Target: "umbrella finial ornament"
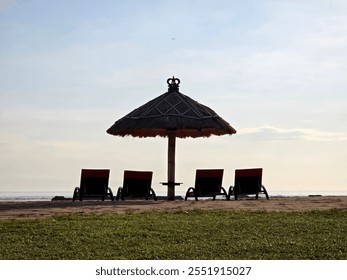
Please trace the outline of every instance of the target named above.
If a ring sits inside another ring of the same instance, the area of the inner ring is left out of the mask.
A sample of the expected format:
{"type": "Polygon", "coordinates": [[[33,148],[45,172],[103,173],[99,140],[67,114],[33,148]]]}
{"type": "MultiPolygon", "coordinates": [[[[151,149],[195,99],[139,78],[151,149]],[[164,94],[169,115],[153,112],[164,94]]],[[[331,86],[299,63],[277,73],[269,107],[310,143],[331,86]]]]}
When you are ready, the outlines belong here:
{"type": "Polygon", "coordinates": [[[174,92],[174,91],[178,92],[179,91],[179,87],[180,81],[177,77],[176,79],[174,76],[171,78],[167,79],[167,83],[169,87],[168,90],[170,92],[174,92]]]}

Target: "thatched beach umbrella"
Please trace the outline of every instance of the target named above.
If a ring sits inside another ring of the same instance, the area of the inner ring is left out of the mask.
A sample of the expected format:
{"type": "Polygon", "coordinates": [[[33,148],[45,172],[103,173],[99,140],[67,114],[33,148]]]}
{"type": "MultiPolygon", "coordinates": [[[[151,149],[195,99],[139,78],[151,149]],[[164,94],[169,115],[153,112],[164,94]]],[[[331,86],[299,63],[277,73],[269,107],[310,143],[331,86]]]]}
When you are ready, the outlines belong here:
{"type": "Polygon", "coordinates": [[[194,138],[199,137],[208,137],[211,135],[218,135],[233,134],[237,131],[220,117],[210,108],[201,104],[187,96],[179,92],[179,88],[180,80],[174,77],[168,79],[167,82],[169,87],[167,92],[136,109],[114,123],[106,132],[110,134],[123,137],[129,135],[136,137],[155,137],[157,136],[168,137],[168,181],[165,183],[168,187],[168,200],[174,200],[175,194],[175,185],[179,185],[175,181],[175,147],[176,137],[183,138],[190,137],[194,138]]]}

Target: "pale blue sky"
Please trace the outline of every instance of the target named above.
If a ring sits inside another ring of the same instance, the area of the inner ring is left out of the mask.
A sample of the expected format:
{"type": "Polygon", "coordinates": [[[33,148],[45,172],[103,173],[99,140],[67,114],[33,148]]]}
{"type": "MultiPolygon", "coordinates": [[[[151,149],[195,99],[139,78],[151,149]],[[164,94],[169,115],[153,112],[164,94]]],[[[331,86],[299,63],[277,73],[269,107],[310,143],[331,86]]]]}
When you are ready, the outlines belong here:
{"type": "Polygon", "coordinates": [[[212,108],[238,131],[237,135],[200,139],[178,139],[176,151],[176,180],[185,183],[176,191],[181,194],[194,183],[195,168],[225,168],[223,186],[232,185],[235,168],[264,167],[264,182],[270,194],[283,190],[324,191],[328,190],[347,191],[347,78],[347,1],[339,0],[193,1],[86,1],[0,0],[0,191],[71,191],[79,184],[80,168],[111,168],[110,186],[115,190],[121,185],[123,169],[154,170],[153,187],[161,191],[159,181],[166,181],[167,157],[167,139],[159,138],[134,139],[112,137],[105,132],[117,119],[167,90],[166,79],[174,75],[181,79],[181,92],[212,108]]]}

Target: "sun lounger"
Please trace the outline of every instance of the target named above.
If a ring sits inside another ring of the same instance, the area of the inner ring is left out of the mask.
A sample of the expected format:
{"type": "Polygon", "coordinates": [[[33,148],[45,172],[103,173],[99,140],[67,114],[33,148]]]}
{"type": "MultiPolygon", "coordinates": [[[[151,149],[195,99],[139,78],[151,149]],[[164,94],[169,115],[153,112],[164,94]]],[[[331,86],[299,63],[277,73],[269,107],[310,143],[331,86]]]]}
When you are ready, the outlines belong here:
{"type": "Polygon", "coordinates": [[[145,198],[147,201],[151,196],[157,201],[156,195],[154,191],[151,187],[152,179],[153,172],[149,171],[133,171],[125,170],[124,173],[123,186],[118,189],[117,193],[116,200],[124,200],[125,197],[130,198],[145,198]]]}
{"type": "Polygon", "coordinates": [[[108,169],[82,169],[81,174],[80,187],[76,187],[73,194],[73,202],[78,198],[81,202],[85,198],[100,198],[104,201],[108,196],[114,202],[114,197],[112,191],[110,187],[108,187],[110,170],[108,169]]]}
{"type": "Polygon", "coordinates": [[[196,170],[195,187],[189,187],[186,193],[185,200],[189,197],[194,197],[196,201],[200,197],[212,197],[215,201],[216,196],[223,195],[228,199],[230,199],[226,191],[222,186],[223,172],[225,171],[222,169],[205,169],[203,170],[196,170]]]}
{"type": "Polygon", "coordinates": [[[268,200],[269,196],[266,189],[262,184],[262,168],[255,168],[253,169],[239,169],[235,170],[235,177],[234,186],[231,186],[228,193],[229,197],[233,195],[236,201],[240,197],[247,197],[250,195],[255,195],[255,198],[258,199],[259,194],[263,193],[268,200]]]}

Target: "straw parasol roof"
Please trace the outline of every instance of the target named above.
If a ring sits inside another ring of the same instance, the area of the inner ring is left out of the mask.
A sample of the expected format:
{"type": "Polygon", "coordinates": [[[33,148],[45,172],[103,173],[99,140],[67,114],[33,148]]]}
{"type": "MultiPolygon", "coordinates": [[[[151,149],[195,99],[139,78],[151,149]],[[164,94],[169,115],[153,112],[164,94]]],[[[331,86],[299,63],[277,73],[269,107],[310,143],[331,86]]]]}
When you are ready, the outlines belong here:
{"type": "Polygon", "coordinates": [[[169,87],[167,92],[150,101],[136,109],[114,123],[106,132],[116,136],[153,137],[160,136],[169,138],[169,150],[168,155],[169,159],[168,174],[168,186],[172,188],[170,185],[174,184],[174,164],[175,142],[175,137],[183,138],[190,137],[194,138],[199,137],[208,137],[212,135],[236,134],[236,131],[230,124],[217,115],[213,110],[206,106],[201,104],[187,96],[179,92],[179,88],[180,80],[174,77],[166,80],[169,87]]]}
{"type": "Polygon", "coordinates": [[[167,80],[170,89],[165,93],[141,106],[114,123],[106,132],[113,135],[124,136],[130,135],[136,137],[153,137],[158,136],[167,137],[169,131],[175,131],[176,137],[182,138],[191,137],[208,137],[211,135],[220,135],[236,133],[236,130],[220,117],[210,108],[201,104],[178,91],[180,80],[173,77],[167,80]]]}

